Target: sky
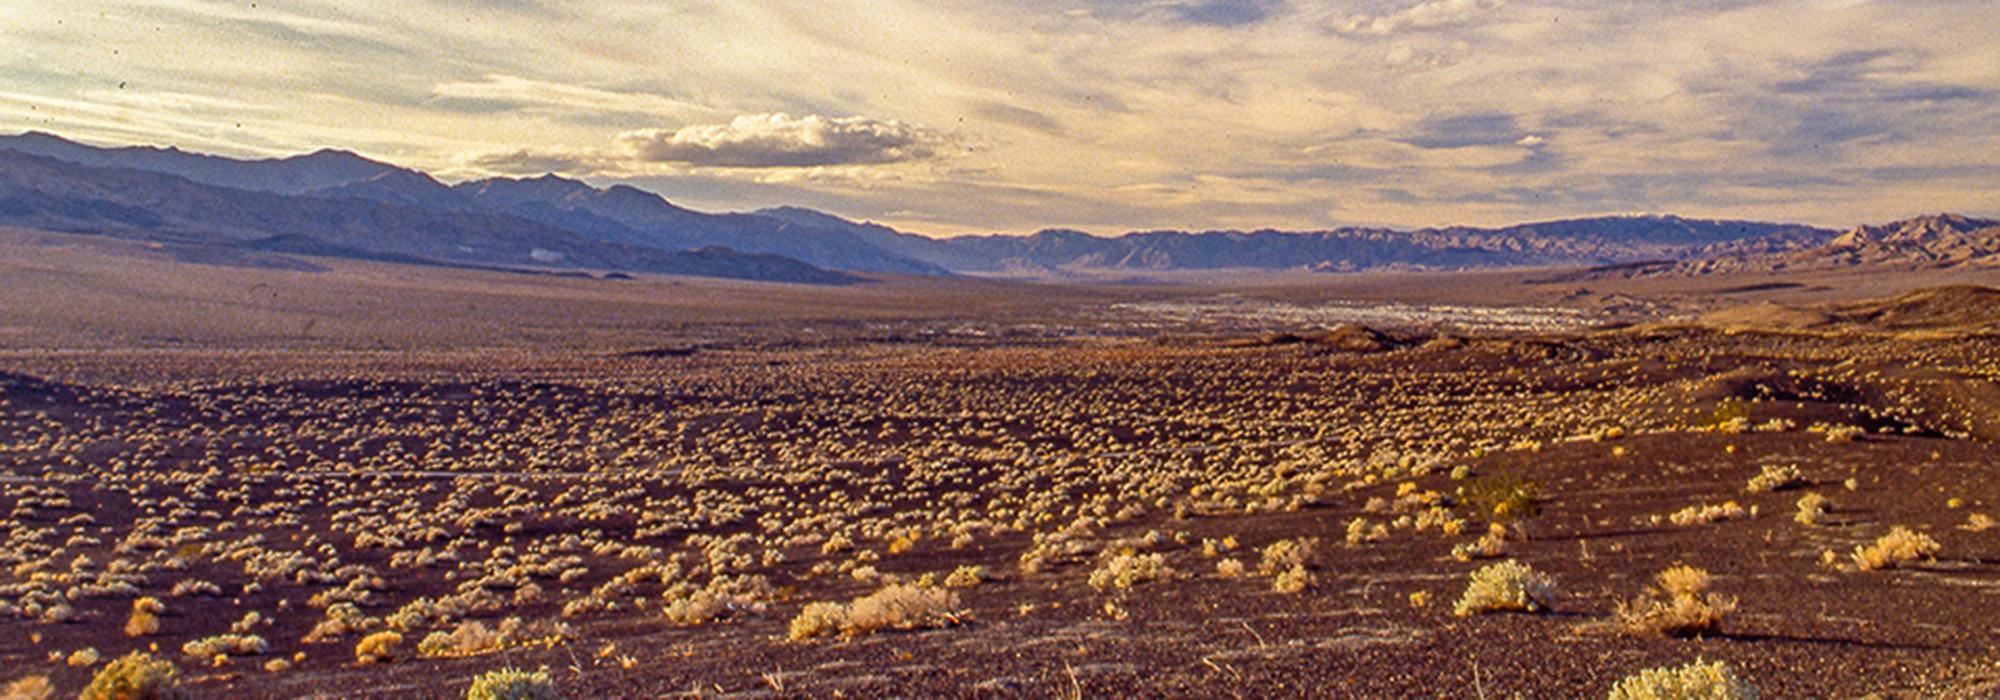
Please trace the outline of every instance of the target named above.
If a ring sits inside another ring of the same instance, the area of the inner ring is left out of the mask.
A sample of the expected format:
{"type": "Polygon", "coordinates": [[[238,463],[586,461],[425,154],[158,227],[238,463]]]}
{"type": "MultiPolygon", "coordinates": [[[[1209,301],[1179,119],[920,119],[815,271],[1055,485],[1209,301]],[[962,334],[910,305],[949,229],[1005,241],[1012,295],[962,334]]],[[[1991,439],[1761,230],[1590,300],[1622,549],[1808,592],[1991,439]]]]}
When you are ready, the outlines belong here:
{"type": "Polygon", "coordinates": [[[1154,229],[1317,229],[1348,225],[1494,225],[1572,216],[1639,212],[1794,221],[1842,227],[1944,211],[2000,215],[2000,14],[1991,0],[1354,0],[1340,3],[1278,0],[716,0],[0,0],[0,134],[39,129],[97,145],[148,144],[259,158],[337,147],[456,180],[559,172],[598,184],[631,183],[695,209],[738,210],[792,204],[936,235],[1068,227],[1101,233],[1154,229]]]}

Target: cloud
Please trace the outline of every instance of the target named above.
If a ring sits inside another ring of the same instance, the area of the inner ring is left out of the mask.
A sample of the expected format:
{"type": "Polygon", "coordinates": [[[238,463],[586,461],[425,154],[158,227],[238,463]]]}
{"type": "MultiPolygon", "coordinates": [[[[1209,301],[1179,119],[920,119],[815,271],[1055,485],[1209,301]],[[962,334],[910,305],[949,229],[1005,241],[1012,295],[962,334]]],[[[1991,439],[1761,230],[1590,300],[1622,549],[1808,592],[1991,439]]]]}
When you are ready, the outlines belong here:
{"type": "Polygon", "coordinates": [[[1209,0],[1205,2],[1175,3],[1168,7],[1183,21],[1195,24],[1230,27],[1254,24],[1265,20],[1280,3],[1269,0],[1209,0]]]}
{"type": "Polygon", "coordinates": [[[1507,0],[1425,0],[1417,4],[1392,13],[1377,15],[1357,15],[1349,17],[1336,26],[1336,30],[1343,33],[1385,36],[1408,30],[1434,30],[1468,24],[1503,6],[1507,0]]]}
{"type": "Polygon", "coordinates": [[[1060,123],[1045,113],[999,102],[986,101],[972,105],[971,110],[975,114],[997,122],[1008,124],[1052,135],[1061,135],[1064,130],[1060,123]]]}
{"type": "Polygon", "coordinates": [[[710,111],[707,107],[682,100],[645,93],[615,91],[501,74],[489,74],[478,80],[445,82],[433,86],[433,99],[451,107],[473,106],[480,112],[531,106],[553,107],[581,112],[643,114],[655,116],[693,111],[710,111]]]}
{"type": "Polygon", "coordinates": [[[1748,110],[1785,117],[1772,123],[1749,127],[1775,155],[1817,158],[1833,157],[1855,146],[1896,144],[1956,132],[1972,132],[1992,126],[1997,92],[1988,88],[1933,81],[1923,75],[1924,60],[1915,52],[1903,50],[1857,50],[1843,52],[1802,67],[1795,76],[1775,82],[1744,100],[1748,110]]]}
{"type": "Polygon", "coordinates": [[[1218,27],[1242,27],[1262,23],[1287,4],[1282,0],[1150,0],[1139,2],[1128,0],[1089,0],[1084,7],[1071,10],[1069,14],[1120,20],[1138,20],[1218,27]]]}
{"type": "Polygon", "coordinates": [[[506,175],[537,175],[549,173],[561,173],[576,176],[587,176],[603,170],[607,164],[602,156],[595,154],[539,149],[521,149],[512,151],[494,152],[479,154],[466,159],[465,164],[475,170],[506,175]]]}
{"type": "Polygon", "coordinates": [[[742,168],[792,168],[851,165],[874,165],[926,160],[942,155],[955,141],[946,135],[897,121],[854,117],[831,119],[816,115],[797,116],[781,113],[739,115],[726,124],[692,125],[674,131],[646,130],[627,132],[619,138],[639,160],[707,167],[742,168]]]}
{"type": "Polygon", "coordinates": [[[1512,144],[1527,146],[1538,145],[1538,143],[1521,143],[1531,137],[1519,129],[1512,115],[1501,113],[1472,114],[1429,118],[1418,123],[1416,133],[1403,139],[1405,143],[1426,149],[1452,149],[1476,146],[1492,146],[1512,144]]]}

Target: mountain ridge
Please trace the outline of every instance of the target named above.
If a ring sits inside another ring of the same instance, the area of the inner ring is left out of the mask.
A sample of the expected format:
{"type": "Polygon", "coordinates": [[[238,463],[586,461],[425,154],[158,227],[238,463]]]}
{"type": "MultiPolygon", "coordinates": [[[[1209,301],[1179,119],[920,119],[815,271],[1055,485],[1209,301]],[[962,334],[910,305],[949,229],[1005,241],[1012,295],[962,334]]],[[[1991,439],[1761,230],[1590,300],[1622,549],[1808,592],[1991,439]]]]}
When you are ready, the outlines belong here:
{"type": "Polygon", "coordinates": [[[782,257],[727,251],[673,251],[610,244],[516,217],[478,212],[452,214],[418,207],[356,199],[331,199],[234,189],[144,170],[81,165],[0,147],[0,223],[27,228],[106,235],[179,244],[460,266],[616,270],[822,284],[858,282],[858,278],[782,257]]]}
{"type": "MultiPolygon", "coordinates": [[[[685,251],[717,246],[745,253],[783,256],[820,268],[912,275],[1067,276],[1106,272],[1252,269],[1342,272],[1377,269],[1445,270],[1500,267],[1602,266],[1657,260],[1676,263],[1793,254],[1820,247],[1842,236],[1836,231],[1795,224],[1651,215],[1576,217],[1496,227],[1447,226],[1410,229],[1352,226],[1310,231],[1277,230],[1131,231],[1110,237],[1054,227],[1026,235],[984,234],[937,239],[794,206],[715,214],[683,208],[656,193],[623,184],[602,187],[552,174],[525,178],[496,177],[445,184],[429,174],[330,149],[282,158],[243,160],[154,147],[97,148],[40,132],[0,137],[0,145],[64,162],[158,173],[217,187],[347,204],[354,212],[305,207],[330,219],[309,224],[361,239],[370,235],[356,227],[385,205],[414,220],[420,211],[441,221],[494,222],[505,232],[528,227],[541,236],[622,250],[685,251]]],[[[64,203],[76,215],[111,227],[157,227],[165,220],[190,215],[184,203],[160,199],[95,197],[64,203]]],[[[39,211],[28,217],[63,223],[60,211],[39,211]]],[[[34,209],[32,203],[15,202],[15,209],[34,209]]]]}

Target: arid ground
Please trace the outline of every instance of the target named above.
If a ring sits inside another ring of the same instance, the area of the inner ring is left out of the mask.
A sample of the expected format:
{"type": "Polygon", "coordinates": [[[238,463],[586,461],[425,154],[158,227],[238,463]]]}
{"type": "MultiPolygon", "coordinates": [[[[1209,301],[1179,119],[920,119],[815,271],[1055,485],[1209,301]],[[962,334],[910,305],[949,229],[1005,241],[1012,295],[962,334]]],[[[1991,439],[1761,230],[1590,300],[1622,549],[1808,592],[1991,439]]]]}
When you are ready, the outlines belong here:
{"type": "Polygon", "coordinates": [[[566,697],[1598,697],[1638,670],[1720,659],[1769,697],[2000,697],[2000,347],[2000,291],[2000,272],[1629,279],[1585,271],[1153,278],[1078,284],[888,278],[834,289],[652,277],[618,280],[306,259],[176,260],[173,250],[85,237],[11,231],[0,238],[0,588],[0,683],[40,674],[69,697],[109,660],[140,649],[174,662],[195,698],[463,698],[472,676],[504,666],[545,670],[566,697]],[[1510,560],[1533,568],[1553,584],[1535,611],[1456,614],[1473,572],[1510,560]],[[1707,572],[1696,629],[1663,624],[1655,575],[1680,564],[1707,572]]]}

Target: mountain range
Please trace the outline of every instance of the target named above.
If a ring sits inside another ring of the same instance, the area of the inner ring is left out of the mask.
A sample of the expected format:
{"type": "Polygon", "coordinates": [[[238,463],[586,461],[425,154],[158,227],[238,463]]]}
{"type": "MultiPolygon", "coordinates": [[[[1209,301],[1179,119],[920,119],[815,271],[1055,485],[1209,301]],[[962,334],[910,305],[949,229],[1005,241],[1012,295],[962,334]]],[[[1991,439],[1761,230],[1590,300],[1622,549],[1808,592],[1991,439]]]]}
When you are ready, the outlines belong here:
{"type": "Polygon", "coordinates": [[[1690,219],[1673,216],[1615,216],[1534,223],[1500,228],[1449,227],[1408,230],[1358,226],[1316,231],[1146,231],[1106,237],[1061,228],[1021,234],[932,238],[793,206],[743,213],[706,213],[680,207],[651,192],[624,185],[601,187],[553,175],[443,183],[428,174],[332,149],[268,160],[243,160],[154,147],[99,148],[42,133],[0,136],[0,225],[151,239],[182,244],[483,267],[651,272],[812,283],[851,283],[873,275],[1066,275],[1096,272],[1249,269],[1456,269],[1507,266],[1596,265],[1793,253],[1836,241],[1837,232],[1793,224],[1690,219]]]}
{"type": "Polygon", "coordinates": [[[1694,275],[1742,272],[1771,272],[1787,270],[1817,270],[1861,267],[1946,270],[1951,269],[2000,269],[2000,222],[1945,213],[1882,224],[1858,226],[1820,245],[1792,249],[1731,254],[1681,261],[1672,266],[1656,268],[1648,273],[1694,275]]]}

